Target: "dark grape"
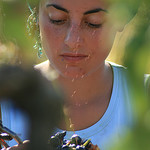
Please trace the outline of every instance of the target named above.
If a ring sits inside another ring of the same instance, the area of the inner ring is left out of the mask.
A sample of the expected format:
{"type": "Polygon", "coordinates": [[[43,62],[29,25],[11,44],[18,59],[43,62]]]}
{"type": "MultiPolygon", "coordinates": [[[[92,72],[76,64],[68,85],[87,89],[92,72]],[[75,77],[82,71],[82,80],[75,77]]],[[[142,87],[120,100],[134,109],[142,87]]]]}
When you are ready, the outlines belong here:
{"type": "Polygon", "coordinates": [[[64,132],[59,133],[61,132],[56,133],[55,136],[56,137],[57,137],[61,140],[63,140],[66,135],[66,131],[62,131],[64,132]]]}
{"type": "Polygon", "coordinates": [[[76,148],[76,145],[74,144],[70,144],[69,147],[74,148],[76,148]]]}
{"type": "Polygon", "coordinates": [[[64,139],[63,141],[63,145],[65,145],[70,141],[65,139],[64,139]]]}
{"type": "Polygon", "coordinates": [[[81,137],[76,134],[74,134],[71,138],[70,140],[71,144],[80,145],[82,140],[81,137]]]}
{"type": "Polygon", "coordinates": [[[66,135],[66,131],[65,131],[61,133],[59,132],[54,135],[56,136],[52,136],[49,141],[50,146],[50,150],[88,150],[91,148],[92,142],[91,144],[91,139],[85,140],[81,139],[81,137],[79,135],[75,134],[72,136],[70,140],[68,140],[64,139],[65,135],[66,135]]]}
{"type": "Polygon", "coordinates": [[[52,136],[49,141],[49,143],[51,146],[52,147],[56,147],[62,144],[61,143],[61,142],[59,138],[54,136],[52,136]]]}
{"type": "Polygon", "coordinates": [[[72,148],[67,145],[63,145],[62,148],[62,150],[72,150],[72,148]]]}
{"type": "Polygon", "coordinates": [[[84,146],[80,145],[77,145],[76,150],[86,150],[84,146]]]}
{"type": "Polygon", "coordinates": [[[85,147],[86,150],[89,150],[87,149],[91,148],[91,146],[92,142],[88,140],[84,140],[82,143],[82,145],[88,141],[89,141],[85,147]]]}

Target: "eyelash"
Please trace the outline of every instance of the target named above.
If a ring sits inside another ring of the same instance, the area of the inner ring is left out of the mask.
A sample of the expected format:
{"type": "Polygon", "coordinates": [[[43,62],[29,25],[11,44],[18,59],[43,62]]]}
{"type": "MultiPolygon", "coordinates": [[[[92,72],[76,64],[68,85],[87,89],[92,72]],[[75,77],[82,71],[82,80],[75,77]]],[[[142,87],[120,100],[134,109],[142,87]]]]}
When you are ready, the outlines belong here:
{"type": "MultiPolygon", "coordinates": [[[[66,20],[56,20],[50,19],[50,21],[52,24],[59,25],[63,25],[64,24],[66,20]]],[[[85,23],[91,28],[99,28],[103,25],[101,24],[93,24],[86,21],[85,23]]]]}
{"type": "Polygon", "coordinates": [[[101,24],[93,24],[88,22],[84,22],[90,27],[93,28],[99,28],[103,25],[101,24]]]}
{"type": "Polygon", "coordinates": [[[66,20],[56,20],[50,19],[50,21],[52,24],[61,25],[66,22],[64,21],[66,20]]]}

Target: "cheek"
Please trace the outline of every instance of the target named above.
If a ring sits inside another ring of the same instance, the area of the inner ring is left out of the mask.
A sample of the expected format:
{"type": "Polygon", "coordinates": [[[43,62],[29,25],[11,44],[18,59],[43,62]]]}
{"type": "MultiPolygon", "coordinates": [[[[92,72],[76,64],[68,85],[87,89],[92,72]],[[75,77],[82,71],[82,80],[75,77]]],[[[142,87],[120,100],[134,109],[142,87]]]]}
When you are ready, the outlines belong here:
{"type": "Polygon", "coordinates": [[[55,28],[54,26],[47,21],[44,20],[47,20],[42,18],[40,24],[40,33],[41,31],[40,35],[41,37],[42,45],[44,49],[47,54],[47,55],[56,54],[61,48],[63,41],[63,30],[55,28]]]}
{"type": "Polygon", "coordinates": [[[92,36],[90,36],[89,34],[88,39],[86,42],[87,48],[89,49],[91,57],[90,57],[93,63],[95,64],[99,64],[104,61],[107,57],[108,56],[113,44],[113,41],[115,34],[112,39],[111,37],[109,36],[113,34],[107,29],[103,30],[96,30],[91,33],[92,36]]]}
{"type": "Polygon", "coordinates": [[[50,48],[54,49],[52,48],[56,48],[56,46],[59,46],[59,41],[61,41],[61,36],[58,35],[60,35],[60,31],[59,30],[55,30],[50,26],[46,25],[42,27],[41,30],[41,37],[43,45],[43,47],[47,46],[45,47],[49,49],[50,48]]]}
{"type": "Polygon", "coordinates": [[[89,48],[90,47],[92,50],[93,48],[92,52],[95,53],[100,53],[102,55],[107,55],[107,52],[108,54],[110,50],[111,50],[115,36],[115,33],[112,33],[112,31],[105,28],[104,29],[98,30],[96,30],[92,31],[91,36],[90,35],[87,43],[89,48]]]}

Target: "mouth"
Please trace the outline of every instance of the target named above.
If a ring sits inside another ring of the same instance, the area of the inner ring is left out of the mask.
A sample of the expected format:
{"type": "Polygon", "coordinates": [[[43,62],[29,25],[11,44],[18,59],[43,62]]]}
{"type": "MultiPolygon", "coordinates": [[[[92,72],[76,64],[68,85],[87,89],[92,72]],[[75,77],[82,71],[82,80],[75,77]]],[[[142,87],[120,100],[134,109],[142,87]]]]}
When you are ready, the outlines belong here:
{"type": "Polygon", "coordinates": [[[87,58],[88,56],[89,55],[81,54],[68,53],[64,53],[64,54],[59,55],[65,60],[69,62],[78,62],[87,58]]]}

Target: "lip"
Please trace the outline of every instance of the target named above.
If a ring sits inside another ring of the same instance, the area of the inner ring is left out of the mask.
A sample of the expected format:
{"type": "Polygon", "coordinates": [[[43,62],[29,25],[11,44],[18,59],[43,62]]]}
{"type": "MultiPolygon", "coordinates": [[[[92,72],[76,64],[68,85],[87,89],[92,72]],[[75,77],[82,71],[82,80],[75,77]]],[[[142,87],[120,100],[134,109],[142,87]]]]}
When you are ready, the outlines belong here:
{"type": "Polygon", "coordinates": [[[59,55],[64,58],[63,59],[69,62],[78,62],[82,60],[83,60],[88,57],[88,55],[82,54],[76,53],[78,54],[72,53],[66,53],[59,55]]]}

